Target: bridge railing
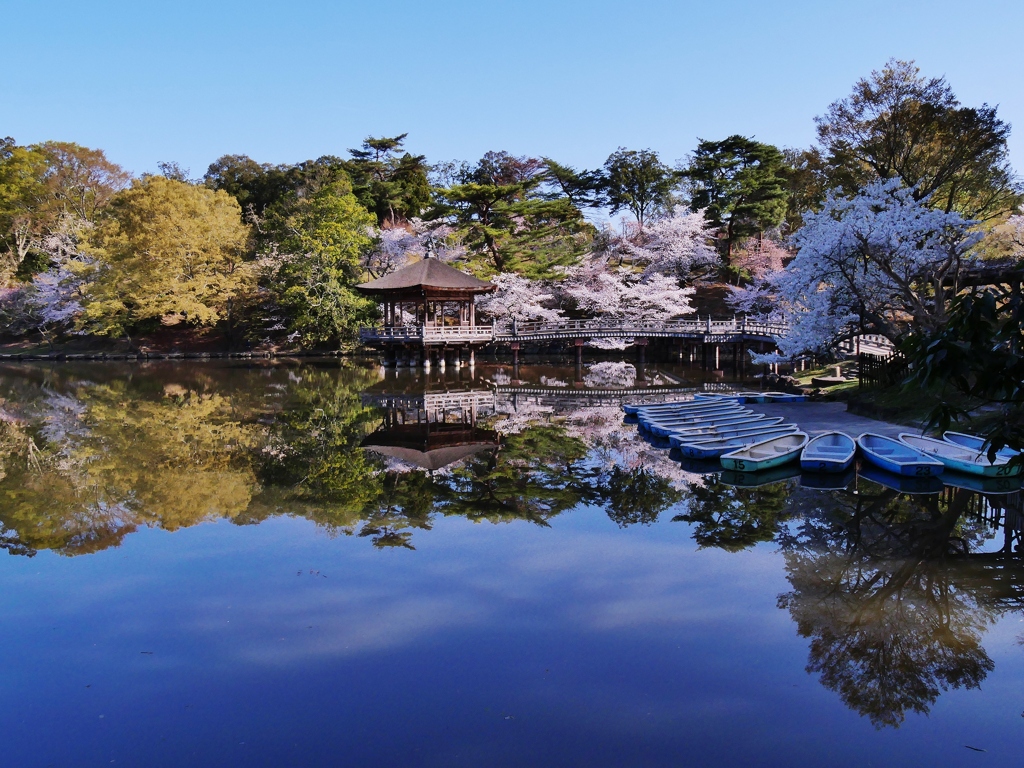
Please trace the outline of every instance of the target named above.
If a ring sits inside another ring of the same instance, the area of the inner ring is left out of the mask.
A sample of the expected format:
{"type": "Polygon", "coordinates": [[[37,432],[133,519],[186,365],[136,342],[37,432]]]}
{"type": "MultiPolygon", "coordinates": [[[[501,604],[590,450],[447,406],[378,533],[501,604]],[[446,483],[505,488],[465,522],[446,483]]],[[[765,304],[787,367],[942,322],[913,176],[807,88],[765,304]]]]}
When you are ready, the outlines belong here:
{"type": "Polygon", "coordinates": [[[567,320],[555,322],[497,323],[494,328],[495,336],[510,337],[549,334],[575,334],[590,336],[600,336],[602,332],[619,335],[626,333],[642,337],[646,333],[660,333],[673,332],[714,334],[733,333],[772,336],[783,336],[788,330],[787,323],[770,321],[753,321],[745,319],[717,320],[706,318],[646,322],[638,321],[594,319],[567,320]]]}
{"type": "Polygon", "coordinates": [[[491,341],[494,337],[494,328],[490,325],[460,326],[439,326],[408,325],[388,327],[360,327],[360,339],[364,341],[412,341],[416,342],[439,341],[491,341]]]}

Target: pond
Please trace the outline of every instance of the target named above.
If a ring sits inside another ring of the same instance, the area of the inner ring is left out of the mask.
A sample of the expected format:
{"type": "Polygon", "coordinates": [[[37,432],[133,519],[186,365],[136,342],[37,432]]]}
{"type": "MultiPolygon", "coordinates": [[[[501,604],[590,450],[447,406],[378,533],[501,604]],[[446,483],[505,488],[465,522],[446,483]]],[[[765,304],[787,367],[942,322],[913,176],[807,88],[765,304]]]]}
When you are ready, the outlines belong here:
{"type": "Polygon", "coordinates": [[[757,485],[677,460],[624,423],[617,388],[648,386],[667,392],[727,385],[684,368],[645,371],[614,362],[573,368],[488,366],[442,372],[387,371],[359,362],[239,363],[6,365],[0,368],[0,630],[5,766],[274,766],[397,765],[434,766],[921,765],[1010,764],[1024,736],[1024,595],[1020,493],[980,493],[962,488],[908,494],[855,475],[829,490],[798,474],[757,485]]]}

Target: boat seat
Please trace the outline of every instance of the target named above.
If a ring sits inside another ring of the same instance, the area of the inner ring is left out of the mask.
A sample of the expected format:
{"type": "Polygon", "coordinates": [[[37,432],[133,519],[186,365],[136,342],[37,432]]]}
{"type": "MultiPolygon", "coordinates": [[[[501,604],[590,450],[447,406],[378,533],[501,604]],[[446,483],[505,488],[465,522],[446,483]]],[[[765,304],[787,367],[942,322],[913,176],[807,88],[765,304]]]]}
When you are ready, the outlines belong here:
{"type": "Polygon", "coordinates": [[[871,449],[877,454],[884,456],[890,456],[897,452],[894,448],[881,447],[871,449]]]}
{"type": "Polygon", "coordinates": [[[827,445],[825,446],[820,446],[815,449],[816,452],[825,453],[834,453],[845,454],[849,450],[840,446],[835,446],[827,445]]]}

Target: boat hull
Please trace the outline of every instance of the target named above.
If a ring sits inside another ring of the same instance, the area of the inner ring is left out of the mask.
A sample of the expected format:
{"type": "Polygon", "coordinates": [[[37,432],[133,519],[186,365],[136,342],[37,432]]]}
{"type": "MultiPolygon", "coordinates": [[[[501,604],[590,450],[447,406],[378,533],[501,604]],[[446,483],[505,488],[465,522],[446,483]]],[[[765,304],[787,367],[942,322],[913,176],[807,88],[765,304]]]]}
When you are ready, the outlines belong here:
{"type": "Polygon", "coordinates": [[[944,468],[943,464],[896,440],[878,435],[866,433],[857,438],[858,447],[868,462],[885,471],[897,475],[911,477],[929,477],[941,474],[944,468]]]}

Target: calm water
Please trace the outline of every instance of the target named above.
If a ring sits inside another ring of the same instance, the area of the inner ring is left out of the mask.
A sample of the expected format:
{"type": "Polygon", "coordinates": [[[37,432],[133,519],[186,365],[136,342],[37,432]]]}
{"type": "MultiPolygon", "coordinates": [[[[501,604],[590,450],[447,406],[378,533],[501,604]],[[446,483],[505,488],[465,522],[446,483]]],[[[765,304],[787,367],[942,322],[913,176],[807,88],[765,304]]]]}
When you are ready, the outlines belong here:
{"type": "Polygon", "coordinates": [[[617,403],[594,388],[631,385],[629,369],[613,366],[583,370],[524,367],[515,386],[509,369],[483,367],[417,377],[358,366],[97,365],[0,368],[0,595],[0,698],[5,766],[338,766],[1010,765],[1018,763],[1024,728],[1024,575],[1019,550],[1020,494],[984,496],[960,489],[911,496],[858,477],[843,490],[815,490],[797,476],[750,489],[697,466],[679,464],[623,423],[617,403]]]}

